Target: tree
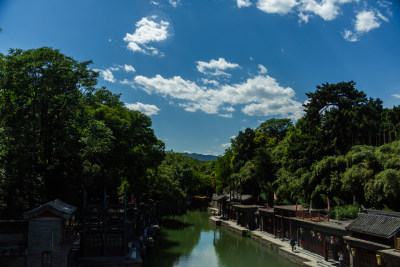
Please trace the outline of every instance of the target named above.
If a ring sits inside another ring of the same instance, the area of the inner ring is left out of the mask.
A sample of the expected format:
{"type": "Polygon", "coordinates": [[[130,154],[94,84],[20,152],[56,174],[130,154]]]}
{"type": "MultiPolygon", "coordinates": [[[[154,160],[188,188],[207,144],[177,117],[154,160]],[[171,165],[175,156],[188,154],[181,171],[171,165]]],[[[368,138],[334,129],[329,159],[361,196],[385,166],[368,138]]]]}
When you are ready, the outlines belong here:
{"type": "Polygon", "coordinates": [[[8,55],[0,55],[0,215],[15,216],[28,209],[55,198],[59,198],[72,204],[79,205],[85,188],[95,195],[101,196],[104,185],[117,194],[121,184],[128,184],[132,192],[139,190],[146,193],[149,187],[148,170],[157,168],[164,156],[164,144],[154,136],[150,118],[138,111],[131,111],[125,108],[119,97],[104,88],[96,89],[98,73],[88,68],[90,61],[80,63],[56,50],[44,47],[30,50],[10,50],[8,55]]]}
{"type": "Polygon", "coordinates": [[[80,165],[77,164],[78,158],[81,122],[78,118],[85,111],[81,101],[84,93],[93,91],[96,82],[97,74],[87,68],[91,61],[80,63],[63,55],[59,51],[48,48],[24,51],[11,49],[8,55],[0,55],[0,98],[1,126],[4,130],[7,138],[2,140],[7,148],[3,163],[8,186],[17,185],[18,190],[14,196],[9,195],[10,199],[16,198],[20,201],[14,201],[16,210],[30,206],[34,206],[46,199],[58,195],[67,195],[74,185],[73,181],[79,178],[80,165]],[[40,194],[41,189],[49,193],[43,198],[40,194]]]}
{"type": "Polygon", "coordinates": [[[276,119],[272,118],[260,124],[256,131],[268,133],[269,138],[276,138],[280,141],[284,138],[287,132],[292,125],[292,123],[290,119],[286,118],[280,119],[276,119]]]}
{"type": "Polygon", "coordinates": [[[321,86],[317,86],[317,90],[313,93],[307,93],[308,98],[308,102],[303,105],[306,113],[304,117],[309,129],[312,131],[317,127],[321,128],[323,136],[324,145],[330,149],[324,154],[331,155],[341,153],[346,153],[354,143],[354,136],[359,130],[354,128],[354,123],[357,119],[356,108],[367,103],[367,99],[364,92],[355,89],[355,82],[351,81],[349,82],[342,82],[335,84],[326,83],[321,86]]]}

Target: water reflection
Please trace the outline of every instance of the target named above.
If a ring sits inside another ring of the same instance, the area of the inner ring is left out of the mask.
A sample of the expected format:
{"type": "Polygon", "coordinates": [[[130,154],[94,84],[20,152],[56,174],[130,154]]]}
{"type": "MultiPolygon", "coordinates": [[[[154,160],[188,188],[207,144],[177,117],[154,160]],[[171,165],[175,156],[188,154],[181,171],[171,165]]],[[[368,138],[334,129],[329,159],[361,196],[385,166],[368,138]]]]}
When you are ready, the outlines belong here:
{"type": "Polygon", "coordinates": [[[201,266],[220,267],[225,266],[229,267],[242,266],[299,266],[282,258],[274,251],[268,248],[262,246],[258,243],[248,238],[244,238],[232,233],[224,228],[211,226],[208,222],[208,214],[203,211],[189,211],[186,215],[169,218],[163,227],[155,248],[149,254],[149,259],[148,266],[155,266],[168,267],[177,266],[201,266]]]}

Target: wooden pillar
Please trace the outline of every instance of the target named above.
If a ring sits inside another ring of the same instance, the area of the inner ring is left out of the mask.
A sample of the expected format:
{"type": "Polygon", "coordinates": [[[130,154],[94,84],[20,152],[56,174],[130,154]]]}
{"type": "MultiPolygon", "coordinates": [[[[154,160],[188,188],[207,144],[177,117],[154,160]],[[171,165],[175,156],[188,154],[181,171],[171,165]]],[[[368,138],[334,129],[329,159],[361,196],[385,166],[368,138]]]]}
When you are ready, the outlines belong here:
{"type": "Polygon", "coordinates": [[[328,248],[326,240],[326,239],[325,235],[323,238],[324,242],[324,260],[327,261],[328,261],[328,248]]]}
{"type": "Polygon", "coordinates": [[[275,217],[276,219],[275,212],[274,210],[273,223],[273,227],[274,237],[276,237],[276,222],[275,217]]]}
{"type": "Polygon", "coordinates": [[[292,219],[291,218],[289,219],[290,229],[289,237],[291,240],[292,236],[292,219]]]}

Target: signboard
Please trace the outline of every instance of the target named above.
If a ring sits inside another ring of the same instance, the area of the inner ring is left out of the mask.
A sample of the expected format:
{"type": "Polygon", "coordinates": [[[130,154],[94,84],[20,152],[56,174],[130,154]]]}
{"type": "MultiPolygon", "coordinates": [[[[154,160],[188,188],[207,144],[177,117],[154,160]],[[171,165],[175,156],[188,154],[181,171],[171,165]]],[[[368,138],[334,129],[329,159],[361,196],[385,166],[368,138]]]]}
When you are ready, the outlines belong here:
{"type": "Polygon", "coordinates": [[[400,237],[396,238],[396,249],[399,250],[400,250],[400,237]]]}

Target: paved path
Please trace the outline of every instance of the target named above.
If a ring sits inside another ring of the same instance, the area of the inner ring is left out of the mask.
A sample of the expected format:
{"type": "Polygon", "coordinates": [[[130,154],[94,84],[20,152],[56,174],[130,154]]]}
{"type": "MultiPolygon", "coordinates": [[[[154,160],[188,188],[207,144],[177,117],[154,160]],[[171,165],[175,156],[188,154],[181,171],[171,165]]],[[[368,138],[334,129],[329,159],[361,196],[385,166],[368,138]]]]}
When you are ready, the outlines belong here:
{"type": "MultiPolygon", "coordinates": [[[[280,239],[275,237],[271,234],[258,230],[253,230],[251,238],[262,243],[263,245],[272,247],[273,249],[277,249],[280,255],[293,261],[297,262],[303,266],[324,267],[328,267],[339,266],[338,261],[331,260],[325,261],[323,257],[314,253],[308,251],[296,246],[296,250],[297,251],[293,252],[288,240],[283,241],[280,239]]],[[[244,231],[248,231],[249,230],[239,225],[234,221],[223,220],[218,216],[210,216],[210,220],[215,222],[220,221],[221,225],[235,232],[240,233],[244,231]]]]}

